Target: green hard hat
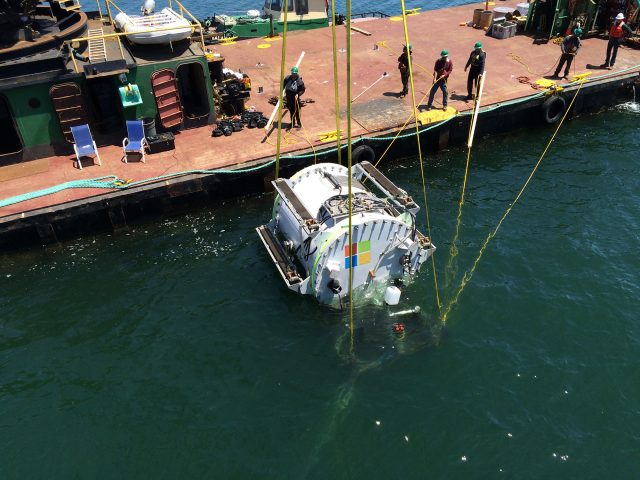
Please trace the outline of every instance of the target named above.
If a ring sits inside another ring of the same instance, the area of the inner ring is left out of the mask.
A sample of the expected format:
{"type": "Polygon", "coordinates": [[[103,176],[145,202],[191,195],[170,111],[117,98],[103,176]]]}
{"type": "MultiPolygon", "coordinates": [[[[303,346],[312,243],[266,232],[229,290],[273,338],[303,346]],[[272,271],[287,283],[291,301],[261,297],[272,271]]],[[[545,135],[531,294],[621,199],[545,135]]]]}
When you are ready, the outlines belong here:
{"type": "Polygon", "coordinates": [[[441,51],[441,56],[448,56],[448,52],[446,49],[444,50],[441,51]]]}
{"type": "Polygon", "coordinates": [[[482,43],[478,41],[478,42],[475,43],[474,48],[482,48],[483,46],[483,44],[482,43]]]}
{"type": "Polygon", "coordinates": [[[580,28],[575,28],[573,31],[574,35],[579,36],[581,36],[583,32],[584,31],[580,28]]]}
{"type": "Polygon", "coordinates": [[[412,44],[408,43],[410,44],[407,44],[406,49],[407,47],[410,51],[412,48],[412,44]]]}
{"type": "Polygon", "coordinates": [[[299,72],[298,67],[295,66],[291,68],[291,73],[294,74],[298,74],[299,72]]]}

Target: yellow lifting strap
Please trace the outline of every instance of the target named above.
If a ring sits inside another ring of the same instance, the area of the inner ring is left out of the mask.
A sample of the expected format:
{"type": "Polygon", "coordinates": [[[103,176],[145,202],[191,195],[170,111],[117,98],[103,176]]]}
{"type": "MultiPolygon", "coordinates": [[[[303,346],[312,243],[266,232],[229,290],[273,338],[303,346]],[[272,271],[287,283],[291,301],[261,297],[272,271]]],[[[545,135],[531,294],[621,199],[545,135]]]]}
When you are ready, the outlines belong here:
{"type": "Polygon", "coordinates": [[[513,201],[506,210],[500,219],[497,225],[488,235],[483,243],[477,256],[470,269],[464,275],[458,288],[450,301],[441,313],[441,322],[445,324],[453,306],[456,305],[464,289],[472,277],[489,243],[497,234],[501,226],[523,194],[547,153],[564,122],[574,103],[585,81],[584,79],[580,84],[576,92],[546,147],[520,190],[513,201]]]}
{"type": "MultiPolygon", "coordinates": [[[[427,197],[427,190],[424,169],[419,130],[419,123],[412,68],[411,53],[409,48],[406,49],[408,61],[409,78],[411,87],[411,93],[413,110],[413,114],[416,136],[421,175],[424,204],[424,208],[426,219],[427,232],[430,240],[432,240],[429,211],[427,197]]],[[[431,257],[435,292],[436,296],[436,303],[439,311],[441,307],[434,256],[432,253],[431,257]]],[[[410,45],[407,23],[407,13],[404,0],[401,0],[402,14],[405,41],[405,45],[410,45]]]]}
{"type": "Polygon", "coordinates": [[[279,165],[281,149],[282,131],[282,115],[283,103],[284,83],[286,59],[286,49],[288,17],[288,2],[284,2],[284,19],[282,37],[281,61],[280,72],[280,87],[279,92],[278,113],[277,134],[276,151],[275,174],[275,179],[279,179],[279,165]]]}

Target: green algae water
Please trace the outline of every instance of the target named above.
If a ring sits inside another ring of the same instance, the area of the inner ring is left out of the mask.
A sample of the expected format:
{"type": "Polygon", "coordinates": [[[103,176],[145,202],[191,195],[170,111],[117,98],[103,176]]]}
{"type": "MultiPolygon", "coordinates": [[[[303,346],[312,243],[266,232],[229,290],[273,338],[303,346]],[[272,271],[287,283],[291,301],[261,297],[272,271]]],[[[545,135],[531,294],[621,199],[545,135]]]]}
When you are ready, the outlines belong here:
{"type": "MultiPolygon", "coordinates": [[[[348,316],[287,291],[253,229],[269,218],[273,198],[269,195],[234,200],[213,208],[110,235],[91,236],[61,246],[0,257],[0,473],[6,479],[49,478],[225,478],[387,479],[392,478],[636,478],[640,461],[639,295],[640,141],[637,113],[623,108],[566,123],[527,191],[489,247],[444,328],[439,325],[430,263],[404,292],[401,308],[421,306],[421,314],[402,318],[408,329],[401,339],[390,330],[397,319],[384,307],[358,306],[353,355],[349,355],[348,316]]],[[[454,274],[447,282],[443,273],[453,232],[466,154],[461,148],[428,159],[429,204],[442,299],[448,300],[487,236],[518,191],[553,132],[547,128],[481,141],[474,148],[454,274]]],[[[417,159],[382,164],[383,171],[423,205],[417,159]]]]}

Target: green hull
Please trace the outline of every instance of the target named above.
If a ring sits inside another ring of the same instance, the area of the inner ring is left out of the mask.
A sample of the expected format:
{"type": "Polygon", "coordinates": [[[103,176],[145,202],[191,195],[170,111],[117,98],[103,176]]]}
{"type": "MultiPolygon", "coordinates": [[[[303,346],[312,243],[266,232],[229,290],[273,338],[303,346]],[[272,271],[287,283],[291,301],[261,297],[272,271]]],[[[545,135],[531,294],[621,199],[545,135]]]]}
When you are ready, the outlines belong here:
{"type": "MultiPolygon", "coordinates": [[[[236,23],[236,25],[228,27],[220,26],[217,31],[224,32],[227,37],[233,36],[240,38],[255,38],[268,36],[271,32],[271,23],[267,19],[248,23],[236,23]]],[[[287,31],[302,30],[308,30],[325,27],[329,25],[327,18],[321,19],[294,21],[287,22],[287,31]]],[[[273,22],[273,34],[281,34],[285,26],[283,22],[273,22]]]]}

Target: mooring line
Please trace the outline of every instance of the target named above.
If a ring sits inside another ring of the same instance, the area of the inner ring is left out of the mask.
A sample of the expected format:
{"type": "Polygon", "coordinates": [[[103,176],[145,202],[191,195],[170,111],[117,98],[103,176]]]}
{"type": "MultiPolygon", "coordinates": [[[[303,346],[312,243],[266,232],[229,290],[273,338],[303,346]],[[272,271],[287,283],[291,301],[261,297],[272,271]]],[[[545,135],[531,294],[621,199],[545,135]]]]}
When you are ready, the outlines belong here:
{"type": "Polygon", "coordinates": [[[462,292],[472,277],[489,243],[496,235],[504,221],[523,194],[537,170],[569,113],[586,79],[583,79],[557,127],[542,154],[522,187],[512,203],[505,211],[494,230],[490,232],[481,247],[479,253],[472,266],[464,275],[458,288],[451,300],[447,305],[441,316],[441,322],[445,324],[453,306],[456,305],[462,292]]]}

